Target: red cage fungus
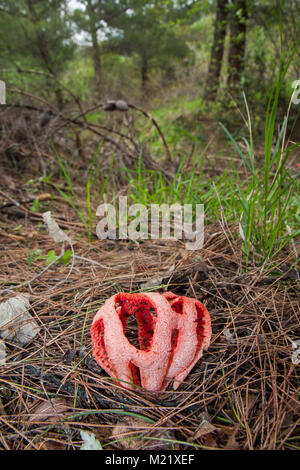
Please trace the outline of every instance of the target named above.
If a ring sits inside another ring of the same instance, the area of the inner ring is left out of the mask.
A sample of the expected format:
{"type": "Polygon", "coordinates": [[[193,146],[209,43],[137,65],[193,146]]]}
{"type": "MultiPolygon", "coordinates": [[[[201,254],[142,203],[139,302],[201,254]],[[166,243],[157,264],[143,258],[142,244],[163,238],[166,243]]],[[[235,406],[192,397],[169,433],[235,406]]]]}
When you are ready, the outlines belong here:
{"type": "Polygon", "coordinates": [[[92,323],[91,332],[93,355],[99,365],[112,377],[116,378],[125,388],[132,389],[134,385],[138,385],[149,391],[164,391],[172,380],[173,388],[177,389],[203,354],[203,350],[209,346],[211,335],[211,323],[209,313],[204,305],[195,299],[182,296],[178,296],[171,292],[161,293],[141,293],[137,294],[119,293],[109,298],[97,313],[92,323]],[[135,315],[138,327],[138,333],[139,349],[131,344],[125,334],[127,320],[130,315],[135,315]]]}

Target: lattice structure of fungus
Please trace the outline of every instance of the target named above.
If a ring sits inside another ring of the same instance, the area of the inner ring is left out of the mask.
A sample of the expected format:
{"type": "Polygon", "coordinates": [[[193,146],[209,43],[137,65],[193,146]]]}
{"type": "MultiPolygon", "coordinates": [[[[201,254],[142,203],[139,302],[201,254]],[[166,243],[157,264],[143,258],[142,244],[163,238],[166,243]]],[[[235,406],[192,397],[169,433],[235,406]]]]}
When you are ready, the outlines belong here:
{"type": "Polygon", "coordinates": [[[96,314],[91,327],[91,334],[93,350],[93,355],[98,364],[112,377],[118,379],[119,383],[126,388],[132,389],[135,384],[149,391],[164,391],[172,380],[173,388],[177,389],[203,354],[203,350],[209,347],[211,336],[211,323],[209,313],[204,305],[195,299],[176,295],[171,292],[161,293],[141,293],[135,294],[119,293],[109,298],[96,314]],[[139,349],[131,344],[125,334],[127,320],[131,315],[135,315],[138,327],[138,335],[139,349]]]}

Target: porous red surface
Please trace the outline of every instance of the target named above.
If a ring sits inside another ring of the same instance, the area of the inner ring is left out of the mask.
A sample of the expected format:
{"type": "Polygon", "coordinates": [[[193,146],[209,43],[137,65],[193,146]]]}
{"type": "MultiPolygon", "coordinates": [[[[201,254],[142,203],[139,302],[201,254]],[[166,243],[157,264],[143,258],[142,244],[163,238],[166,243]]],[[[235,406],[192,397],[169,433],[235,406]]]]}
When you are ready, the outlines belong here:
{"type": "Polygon", "coordinates": [[[126,388],[133,388],[132,384],[139,385],[148,391],[164,391],[171,381],[175,390],[186,377],[209,345],[211,337],[211,323],[209,313],[203,304],[195,299],[176,295],[171,292],[161,293],[143,293],[137,294],[119,293],[109,298],[96,314],[91,327],[91,334],[93,349],[93,355],[97,362],[110,376],[115,378],[126,388]],[[130,343],[125,335],[127,320],[130,315],[136,315],[138,330],[139,350],[130,343]]]}

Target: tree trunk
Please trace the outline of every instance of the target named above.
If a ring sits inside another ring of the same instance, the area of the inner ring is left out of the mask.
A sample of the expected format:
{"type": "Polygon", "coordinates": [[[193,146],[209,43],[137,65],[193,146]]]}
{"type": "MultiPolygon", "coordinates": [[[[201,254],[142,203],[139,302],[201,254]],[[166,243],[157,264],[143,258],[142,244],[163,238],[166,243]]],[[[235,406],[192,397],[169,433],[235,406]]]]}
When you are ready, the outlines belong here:
{"type": "Polygon", "coordinates": [[[244,69],[244,59],[246,43],[246,25],[248,16],[247,5],[247,0],[234,0],[230,20],[230,41],[228,61],[228,83],[231,93],[235,92],[239,87],[244,69]]]}
{"type": "MultiPolygon", "coordinates": [[[[39,52],[42,59],[48,71],[53,77],[57,78],[57,74],[55,68],[55,64],[52,59],[51,56],[45,35],[41,29],[37,29],[36,36],[36,41],[39,52]]],[[[34,4],[32,0],[27,0],[26,3],[31,17],[31,21],[36,25],[40,19],[34,7],[34,4]]],[[[63,94],[61,89],[57,83],[55,83],[54,92],[56,97],[58,108],[62,109],[64,105],[63,94]]]]}
{"type": "Polygon", "coordinates": [[[214,100],[218,89],[223,56],[224,48],[224,42],[226,33],[227,19],[227,10],[228,0],[217,0],[217,4],[215,24],[214,29],[214,39],[212,48],[211,52],[211,56],[207,80],[205,91],[205,98],[208,100],[214,100]]]}
{"type": "MultiPolygon", "coordinates": [[[[42,31],[38,30],[37,33],[37,38],[38,46],[41,56],[48,71],[53,77],[57,78],[57,74],[49,52],[46,40],[44,35],[42,31]]],[[[64,103],[63,95],[62,91],[60,87],[56,82],[54,85],[54,92],[55,94],[58,107],[60,110],[63,109],[64,103]]]]}
{"type": "Polygon", "coordinates": [[[101,98],[101,88],[102,70],[100,54],[100,49],[98,41],[95,14],[93,6],[91,0],[87,0],[87,9],[89,17],[90,31],[92,42],[92,53],[94,69],[94,74],[95,90],[98,97],[101,98]]]}
{"type": "Polygon", "coordinates": [[[148,89],[148,62],[147,58],[143,57],[142,56],[141,70],[142,88],[142,92],[145,97],[146,97],[148,89]]]}

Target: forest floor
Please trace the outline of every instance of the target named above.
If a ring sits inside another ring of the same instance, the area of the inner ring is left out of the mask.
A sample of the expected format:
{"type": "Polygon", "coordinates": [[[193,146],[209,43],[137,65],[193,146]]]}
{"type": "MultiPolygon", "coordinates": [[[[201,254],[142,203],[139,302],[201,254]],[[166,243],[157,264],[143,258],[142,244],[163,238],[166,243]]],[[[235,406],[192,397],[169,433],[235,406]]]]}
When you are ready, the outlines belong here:
{"type": "MultiPolygon", "coordinates": [[[[228,224],[221,216],[219,221],[206,225],[204,246],[198,251],[188,251],[182,241],[147,240],[139,241],[89,239],[84,225],[64,198],[58,196],[53,187],[46,186],[33,195],[26,184],[31,176],[28,168],[24,173],[14,170],[3,176],[0,185],[0,280],[1,302],[21,293],[30,295],[30,313],[39,326],[38,335],[24,346],[13,336],[5,337],[6,363],[0,367],[0,447],[4,449],[78,449],[82,444],[81,431],[91,431],[106,450],[173,449],[183,450],[232,449],[299,449],[299,379],[295,357],[297,345],[295,340],[299,325],[299,283],[295,269],[290,269],[291,255],[286,249],[278,258],[278,273],[258,267],[250,261],[247,271],[244,266],[237,224],[228,224]],[[181,386],[175,391],[171,388],[164,392],[152,393],[141,389],[127,390],[117,384],[97,365],[92,356],[90,328],[94,315],[106,299],[118,292],[143,292],[148,290],[167,291],[196,298],[206,306],[211,315],[212,339],[208,349],[181,386]],[[43,223],[42,213],[50,210],[56,221],[72,240],[75,257],[71,257],[67,263],[45,264],[50,252],[59,256],[61,246],[53,241],[43,223]],[[38,197],[38,207],[33,206],[38,197]]],[[[77,194],[85,194],[85,185],[77,181],[77,194]]]]}

